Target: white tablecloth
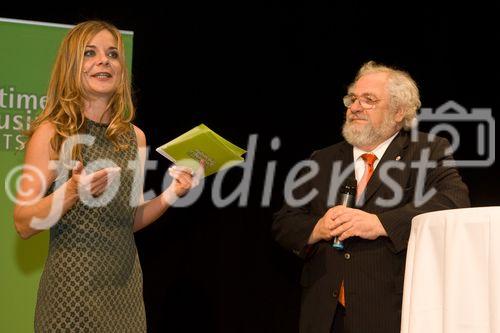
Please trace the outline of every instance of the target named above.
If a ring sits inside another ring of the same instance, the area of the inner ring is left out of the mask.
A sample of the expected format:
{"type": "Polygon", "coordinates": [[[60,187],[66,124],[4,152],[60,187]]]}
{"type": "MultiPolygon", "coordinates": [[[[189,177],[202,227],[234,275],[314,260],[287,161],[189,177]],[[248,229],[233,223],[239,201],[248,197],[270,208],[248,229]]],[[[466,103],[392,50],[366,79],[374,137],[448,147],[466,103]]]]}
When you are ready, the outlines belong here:
{"type": "Polygon", "coordinates": [[[454,209],[423,214],[415,217],[412,222],[412,228],[408,246],[404,286],[401,333],[481,333],[500,332],[500,207],[482,207],[480,208],[454,209]]]}

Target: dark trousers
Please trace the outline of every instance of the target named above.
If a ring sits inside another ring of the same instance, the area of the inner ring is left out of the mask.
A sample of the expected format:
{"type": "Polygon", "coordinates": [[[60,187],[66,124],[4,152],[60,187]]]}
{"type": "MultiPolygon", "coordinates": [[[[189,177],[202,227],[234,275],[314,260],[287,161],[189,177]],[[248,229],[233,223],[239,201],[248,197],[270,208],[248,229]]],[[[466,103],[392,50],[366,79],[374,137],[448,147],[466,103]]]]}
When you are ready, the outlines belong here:
{"type": "Polygon", "coordinates": [[[331,329],[331,333],[344,333],[344,324],[345,308],[339,303],[338,302],[336,309],[334,318],[331,329]]]}

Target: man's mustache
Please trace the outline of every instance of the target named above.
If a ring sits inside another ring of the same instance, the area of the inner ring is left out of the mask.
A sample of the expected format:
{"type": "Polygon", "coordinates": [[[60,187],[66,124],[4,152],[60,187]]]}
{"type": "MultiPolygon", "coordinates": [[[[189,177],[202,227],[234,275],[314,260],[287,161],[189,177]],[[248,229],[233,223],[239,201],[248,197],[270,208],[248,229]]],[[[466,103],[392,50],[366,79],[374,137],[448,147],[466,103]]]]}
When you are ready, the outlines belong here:
{"type": "Polygon", "coordinates": [[[355,120],[368,120],[368,117],[366,116],[361,116],[363,115],[357,116],[355,116],[351,115],[347,117],[347,121],[350,122],[354,121],[355,120]]]}

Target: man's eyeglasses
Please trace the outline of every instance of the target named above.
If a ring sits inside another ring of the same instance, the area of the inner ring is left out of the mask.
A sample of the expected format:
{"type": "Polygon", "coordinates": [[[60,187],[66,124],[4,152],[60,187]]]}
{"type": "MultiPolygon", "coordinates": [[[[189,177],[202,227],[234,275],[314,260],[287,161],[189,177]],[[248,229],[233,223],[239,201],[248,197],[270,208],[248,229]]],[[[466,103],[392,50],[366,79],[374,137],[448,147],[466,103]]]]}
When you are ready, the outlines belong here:
{"type": "Polygon", "coordinates": [[[362,108],[365,109],[371,109],[375,107],[375,105],[382,99],[375,99],[374,97],[370,96],[363,95],[358,97],[352,94],[350,94],[343,97],[343,102],[344,106],[348,108],[352,106],[356,101],[357,100],[362,108]]]}

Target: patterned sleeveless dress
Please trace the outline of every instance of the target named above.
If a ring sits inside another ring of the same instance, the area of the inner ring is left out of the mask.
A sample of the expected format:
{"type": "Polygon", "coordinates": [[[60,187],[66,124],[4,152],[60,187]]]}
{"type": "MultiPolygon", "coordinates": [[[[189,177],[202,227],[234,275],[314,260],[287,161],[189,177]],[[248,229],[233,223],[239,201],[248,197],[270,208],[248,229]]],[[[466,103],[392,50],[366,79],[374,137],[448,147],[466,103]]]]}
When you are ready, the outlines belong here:
{"type": "MultiPolygon", "coordinates": [[[[125,137],[130,146],[125,150],[117,151],[105,135],[107,125],[85,120],[86,133],[96,138],[92,145],[83,147],[83,164],[87,167],[97,160],[111,160],[121,168],[120,179],[115,179],[113,185],[118,188],[116,195],[99,198],[110,202],[105,205],[87,205],[79,201],[50,229],[49,253],[40,282],[35,313],[35,332],[146,332],[146,323],[142,289],[142,273],[133,234],[133,224],[135,209],[133,203],[140,192],[134,189],[134,172],[129,165],[129,160],[137,166],[137,141],[132,125],[125,137]]],[[[98,162],[94,169],[101,169],[98,162]]]]}

